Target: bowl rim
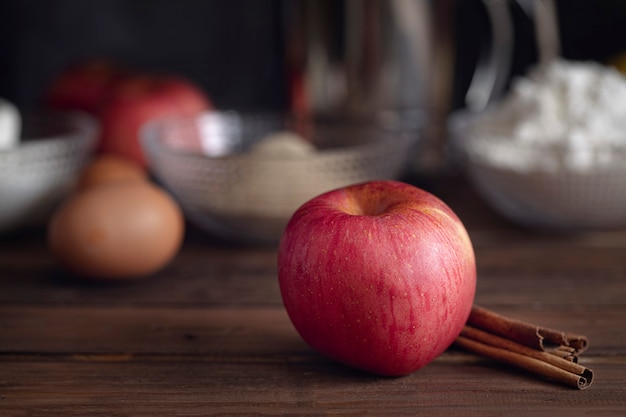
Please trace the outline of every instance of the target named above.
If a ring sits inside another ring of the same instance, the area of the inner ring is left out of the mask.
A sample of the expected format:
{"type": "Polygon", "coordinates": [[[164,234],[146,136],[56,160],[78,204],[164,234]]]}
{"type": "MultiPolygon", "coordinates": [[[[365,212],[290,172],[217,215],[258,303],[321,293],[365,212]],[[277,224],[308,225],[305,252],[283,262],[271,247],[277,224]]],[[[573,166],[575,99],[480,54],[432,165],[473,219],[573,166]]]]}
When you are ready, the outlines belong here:
{"type": "Polygon", "coordinates": [[[325,146],[316,148],[316,151],[302,158],[295,157],[286,159],[278,156],[255,154],[253,159],[258,163],[279,161],[283,163],[290,161],[297,161],[344,156],[356,151],[368,152],[392,150],[389,144],[396,144],[402,147],[413,147],[422,142],[423,134],[426,124],[424,119],[416,120],[413,125],[389,126],[371,119],[325,117],[303,118],[288,112],[262,111],[243,112],[231,110],[210,110],[194,116],[177,116],[154,119],[147,122],[140,129],[139,138],[141,146],[150,162],[152,155],[166,150],[168,154],[184,157],[193,157],[206,159],[214,161],[225,160],[242,160],[252,159],[251,154],[244,150],[238,150],[220,155],[211,155],[203,151],[167,145],[158,134],[158,130],[167,123],[187,123],[196,121],[200,118],[212,115],[219,117],[239,117],[243,120],[285,120],[294,125],[298,125],[302,123],[322,125],[326,128],[351,128],[364,129],[370,133],[383,132],[382,140],[374,140],[342,146],[325,146]]]}
{"type": "Polygon", "coordinates": [[[21,115],[22,119],[22,126],[20,130],[20,139],[17,146],[11,148],[0,152],[0,156],[4,155],[8,156],[17,154],[37,148],[51,148],[57,146],[60,142],[79,143],[83,142],[95,145],[99,131],[99,124],[96,117],[85,112],[65,110],[38,110],[26,112],[21,115]],[[63,132],[56,133],[48,136],[39,134],[26,136],[26,129],[33,128],[34,124],[42,124],[50,126],[58,126],[63,128],[63,132]]]}

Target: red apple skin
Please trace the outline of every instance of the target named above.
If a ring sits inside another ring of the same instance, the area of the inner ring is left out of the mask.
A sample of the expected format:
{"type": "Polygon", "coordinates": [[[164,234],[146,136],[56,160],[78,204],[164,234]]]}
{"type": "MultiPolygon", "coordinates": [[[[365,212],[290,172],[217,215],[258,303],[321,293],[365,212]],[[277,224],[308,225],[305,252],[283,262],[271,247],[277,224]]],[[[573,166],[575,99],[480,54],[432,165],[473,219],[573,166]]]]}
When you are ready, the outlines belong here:
{"type": "Polygon", "coordinates": [[[130,71],[116,63],[105,59],[92,59],[70,66],[55,77],[46,93],[45,102],[50,108],[68,110],[81,110],[93,115],[97,114],[116,83],[130,75],[130,71]]]}
{"type": "Polygon", "coordinates": [[[408,184],[395,181],[372,181],[331,191],[314,198],[303,205],[293,214],[280,241],[278,253],[278,278],[285,308],[295,328],[306,342],[317,351],[345,365],[383,376],[400,376],[409,374],[425,366],[445,351],[460,333],[469,316],[474,300],[476,284],[476,269],[474,251],[466,229],[454,212],[434,195],[408,184]]]}
{"type": "Polygon", "coordinates": [[[100,152],[110,153],[130,158],[145,167],[146,163],[139,139],[139,132],[141,127],[150,120],[166,117],[181,117],[194,116],[213,107],[207,95],[196,85],[182,78],[149,74],[132,77],[126,79],[116,85],[115,90],[110,96],[99,115],[101,126],[100,152]]]}

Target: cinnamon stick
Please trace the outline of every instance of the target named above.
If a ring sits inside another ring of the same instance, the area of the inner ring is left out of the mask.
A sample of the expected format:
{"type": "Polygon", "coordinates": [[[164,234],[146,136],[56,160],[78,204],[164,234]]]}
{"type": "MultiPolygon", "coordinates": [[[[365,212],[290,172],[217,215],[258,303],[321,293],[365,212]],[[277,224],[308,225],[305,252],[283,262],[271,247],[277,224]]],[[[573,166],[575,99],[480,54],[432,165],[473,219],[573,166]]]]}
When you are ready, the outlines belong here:
{"type": "Polygon", "coordinates": [[[563,346],[571,348],[574,355],[580,354],[586,350],[588,346],[588,341],[585,336],[564,332],[543,327],[524,322],[503,316],[479,306],[474,305],[467,323],[473,326],[516,341],[526,346],[544,351],[549,351],[563,350],[563,346]]]}
{"type": "Polygon", "coordinates": [[[461,334],[456,340],[456,345],[474,353],[518,367],[541,377],[579,389],[587,389],[593,381],[593,371],[577,363],[577,355],[588,347],[587,337],[552,330],[509,318],[475,305],[469,319],[461,334]]]}

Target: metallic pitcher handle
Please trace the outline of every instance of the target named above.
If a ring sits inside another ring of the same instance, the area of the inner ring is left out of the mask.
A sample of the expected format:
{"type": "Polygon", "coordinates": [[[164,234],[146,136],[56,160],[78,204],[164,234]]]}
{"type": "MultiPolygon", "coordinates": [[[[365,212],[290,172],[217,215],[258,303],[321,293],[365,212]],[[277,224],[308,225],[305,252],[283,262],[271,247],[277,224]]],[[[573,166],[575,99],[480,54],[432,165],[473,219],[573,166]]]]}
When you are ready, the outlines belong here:
{"type": "Polygon", "coordinates": [[[465,103],[468,108],[475,111],[483,110],[492,100],[503,92],[512,64],[514,33],[513,21],[507,0],[483,0],[491,25],[492,32],[491,43],[483,52],[476,67],[472,80],[465,96],[465,103]]]}

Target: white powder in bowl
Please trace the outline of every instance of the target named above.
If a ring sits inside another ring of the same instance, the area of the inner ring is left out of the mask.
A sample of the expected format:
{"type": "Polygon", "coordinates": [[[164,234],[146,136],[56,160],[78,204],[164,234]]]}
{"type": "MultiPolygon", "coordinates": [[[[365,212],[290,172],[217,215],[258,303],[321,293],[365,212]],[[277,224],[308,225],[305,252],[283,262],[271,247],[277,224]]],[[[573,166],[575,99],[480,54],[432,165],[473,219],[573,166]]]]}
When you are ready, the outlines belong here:
{"type": "Polygon", "coordinates": [[[296,133],[288,131],[278,131],[263,138],[251,148],[250,154],[256,157],[267,157],[288,159],[302,157],[310,157],[316,149],[312,143],[296,133]]]}
{"type": "Polygon", "coordinates": [[[260,221],[270,219],[285,221],[280,223],[281,231],[293,211],[307,199],[325,190],[314,190],[307,194],[307,190],[318,181],[316,172],[311,172],[309,161],[318,155],[316,146],[305,138],[294,132],[288,131],[276,131],[261,138],[245,153],[233,157],[237,160],[237,168],[231,186],[222,190],[218,196],[210,196],[214,210],[231,218],[239,218],[260,221]]]}
{"type": "Polygon", "coordinates": [[[526,76],[514,80],[509,94],[499,103],[472,122],[472,153],[492,164],[521,171],[541,170],[558,171],[566,170],[584,172],[622,160],[623,154],[626,150],[626,78],[615,69],[598,63],[557,60],[543,66],[534,67],[526,76]]]}

